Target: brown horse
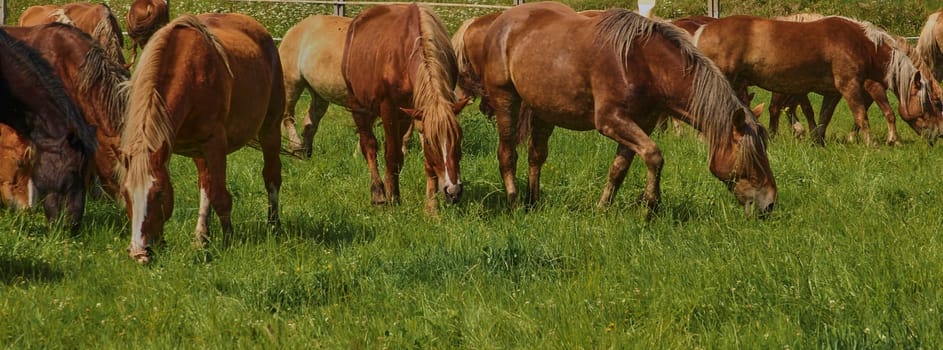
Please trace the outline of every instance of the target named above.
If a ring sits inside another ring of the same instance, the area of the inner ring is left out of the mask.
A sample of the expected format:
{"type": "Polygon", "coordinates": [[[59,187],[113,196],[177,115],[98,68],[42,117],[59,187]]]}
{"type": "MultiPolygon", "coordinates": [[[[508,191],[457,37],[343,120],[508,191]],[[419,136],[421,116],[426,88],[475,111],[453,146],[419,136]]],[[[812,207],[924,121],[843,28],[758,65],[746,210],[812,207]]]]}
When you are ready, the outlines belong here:
{"type": "Polygon", "coordinates": [[[16,210],[28,209],[34,205],[34,187],[31,179],[33,151],[29,139],[25,136],[6,124],[0,124],[0,202],[2,206],[16,210]]]}
{"type": "Polygon", "coordinates": [[[624,179],[630,163],[637,153],[648,167],[648,182],[642,198],[651,212],[660,200],[660,181],[663,159],[660,150],[648,135],[665,112],[674,114],[703,132],[709,142],[710,171],[726,184],[749,212],[756,208],[762,216],[773,208],[777,191],[765,150],[766,132],[714,65],[691,44],[688,34],[676,27],[660,21],[654,21],[627,10],[612,10],[592,18],[580,15],[565,5],[550,2],[524,4],[508,10],[496,19],[486,36],[487,50],[483,76],[485,89],[495,108],[499,137],[498,159],[509,202],[515,204],[516,133],[519,105],[524,104],[533,110],[532,131],[530,142],[527,204],[532,205],[538,201],[540,170],[547,157],[548,140],[555,126],[576,130],[596,130],[619,144],[599,206],[609,206],[624,179]]]}
{"type": "Polygon", "coordinates": [[[121,65],[107,58],[105,52],[87,35],[74,27],[57,23],[52,23],[30,27],[6,27],[5,30],[12,36],[37,49],[52,66],[63,83],[67,93],[77,105],[87,123],[95,127],[99,147],[96,151],[94,160],[96,173],[106,194],[115,200],[120,197],[120,188],[115,170],[118,162],[118,148],[120,140],[120,131],[124,124],[127,93],[121,86],[129,77],[129,72],[121,65]]]}
{"type": "Polygon", "coordinates": [[[160,28],[169,22],[169,5],[167,0],[135,0],[131,5],[126,17],[126,23],[128,30],[128,35],[132,41],[131,46],[131,51],[128,66],[132,65],[137,55],[137,48],[143,48],[151,36],[160,28]]]}
{"type": "Polygon", "coordinates": [[[103,3],[99,4],[83,2],[65,4],[61,6],[55,5],[30,6],[20,15],[18,26],[33,26],[48,23],[58,22],[75,26],[91,36],[105,51],[110,59],[123,65],[125,61],[122,50],[124,41],[121,29],[115,16],[108,5],[103,3]]]}
{"type": "Polygon", "coordinates": [[[715,21],[701,27],[695,35],[695,43],[731,80],[735,88],[741,91],[752,84],[771,91],[792,94],[820,93],[824,96],[820,113],[821,119],[812,138],[818,144],[824,144],[825,130],[840,99],[845,98],[855,118],[855,127],[848,138],[853,139],[860,129],[866,144],[871,144],[867,115],[867,110],[874,101],[880,107],[888,124],[888,144],[896,144],[898,140],[895,124],[896,117],[888,102],[886,91],[891,90],[900,99],[899,110],[901,117],[918,133],[932,142],[941,132],[941,97],[938,83],[924,76],[904,51],[900,49],[892,36],[869,24],[838,17],[828,17],[814,22],[788,22],[748,16],[732,16],[715,21]]]}
{"type": "Polygon", "coordinates": [[[922,29],[917,43],[916,50],[921,59],[927,66],[937,81],[943,80],[943,21],[940,21],[940,17],[943,12],[943,10],[939,10],[929,15],[923,28],[922,29]]]}
{"type": "Polygon", "coordinates": [[[311,156],[313,140],[320,122],[331,103],[348,108],[347,86],[341,71],[342,61],[348,29],[352,19],[344,17],[315,15],[308,17],[291,28],[286,32],[279,47],[280,56],[285,78],[285,93],[287,101],[283,119],[283,126],[289,135],[290,149],[294,152],[301,152],[306,158],[311,156]],[[298,137],[294,119],[294,112],[298,99],[306,88],[311,95],[311,101],[303,126],[302,136],[303,140],[298,137]]]}
{"type": "Polygon", "coordinates": [[[350,24],[342,64],[342,73],[348,87],[349,103],[360,138],[361,149],[367,161],[371,176],[371,199],[374,204],[399,202],[399,175],[403,162],[402,140],[415,119],[419,121],[427,180],[425,205],[427,212],[435,213],[437,209],[436,191],[441,192],[447,203],[458,202],[462,192],[459,165],[461,154],[461,130],[455,116],[466,104],[467,100],[456,101],[454,94],[456,71],[455,57],[444,25],[430,9],[413,4],[380,6],[370,8],[360,13],[350,24]],[[372,129],[377,116],[381,118],[386,136],[386,183],[380,178],[377,162],[377,141],[372,129]]]}
{"type": "Polygon", "coordinates": [[[91,159],[96,147],[94,130],[83,120],[80,112],[68,95],[53,69],[38,52],[0,29],[0,122],[8,125],[21,134],[28,136],[35,148],[32,178],[35,185],[37,198],[43,202],[47,221],[55,221],[62,215],[66,225],[75,233],[78,229],[84,213],[85,199],[85,184],[90,174],[91,159]]]}
{"type": "Polygon", "coordinates": [[[232,197],[226,188],[226,155],[256,140],[260,143],[263,155],[262,174],[269,201],[268,219],[271,224],[278,224],[278,194],[281,184],[280,141],[280,118],[284,108],[284,94],[281,68],[273,39],[264,27],[250,17],[238,14],[205,14],[198,16],[182,16],[156,32],[142,52],[136,69],[132,76],[128,119],[122,137],[122,168],[124,175],[123,188],[132,235],[129,254],[143,264],[150,261],[149,246],[161,242],[164,224],[173,211],[173,191],[167,167],[172,153],[192,158],[198,170],[200,193],[199,216],[194,234],[197,245],[206,244],[211,204],[219,218],[224,242],[230,242],[232,233],[231,213],[232,197]]]}

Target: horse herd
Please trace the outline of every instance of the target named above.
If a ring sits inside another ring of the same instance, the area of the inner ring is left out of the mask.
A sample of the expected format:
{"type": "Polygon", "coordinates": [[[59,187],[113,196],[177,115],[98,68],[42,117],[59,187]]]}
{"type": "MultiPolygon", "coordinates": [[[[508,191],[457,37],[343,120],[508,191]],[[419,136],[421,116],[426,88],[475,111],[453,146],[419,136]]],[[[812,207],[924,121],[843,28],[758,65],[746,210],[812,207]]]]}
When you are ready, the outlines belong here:
{"type": "Polygon", "coordinates": [[[699,129],[709,147],[709,169],[750,213],[766,216],[776,203],[777,189],[766,153],[767,132],[750,108],[750,85],[772,90],[771,131],[777,131],[779,109],[803,107],[815,143],[824,144],[825,129],[839,100],[845,98],[855,118],[854,134],[871,144],[866,111],[875,101],[888,120],[888,143],[898,142],[888,89],[900,99],[897,115],[930,142],[943,134],[943,96],[938,81],[943,68],[938,14],[931,15],[916,48],[866,22],[840,17],[763,18],[738,15],[726,18],[692,17],[668,22],[621,9],[579,12],[556,2],[530,3],[466,21],[451,38],[441,20],[426,6],[393,4],[370,7],[354,18],[311,16],[289,30],[278,47],[263,25],[242,14],[183,15],[170,22],[165,0],[136,0],[126,20],[134,45],[130,64],[124,61],[120,26],[107,5],[83,3],[29,8],[16,26],[0,29],[0,194],[6,205],[22,209],[42,200],[48,221],[62,220],[74,231],[81,222],[87,190],[97,181],[105,195],[124,203],[131,226],[130,256],[143,264],[151,260],[151,246],[162,241],[163,227],[173,210],[173,191],[167,167],[172,153],[192,158],[198,170],[200,201],[194,237],[199,245],[207,243],[210,213],[218,215],[224,242],[230,241],[232,197],[226,188],[226,155],[247,145],[262,149],[269,223],[278,225],[281,176],[282,129],[287,130],[290,150],[310,158],[313,138],[330,103],[350,109],[371,177],[371,202],[398,203],[405,142],[416,128],[420,132],[427,179],[425,209],[435,214],[439,196],[448,204],[461,200],[461,129],[456,117],[471,98],[479,98],[481,112],[494,116],[498,134],[498,166],[510,206],[516,206],[517,145],[529,136],[526,207],[539,202],[541,168],[548,155],[548,140],[554,128],[597,131],[616,142],[616,152],[598,206],[610,205],[636,155],[647,165],[647,183],[640,199],[650,214],[659,203],[663,154],[648,135],[669,116],[699,129]],[[293,110],[304,89],[313,97],[299,137],[293,110]],[[381,178],[377,158],[379,145],[373,129],[379,118],[385,137],[385,170],[381,178]],[[812,91],[825,97],[816,123],[806,95],[812,91]]]}

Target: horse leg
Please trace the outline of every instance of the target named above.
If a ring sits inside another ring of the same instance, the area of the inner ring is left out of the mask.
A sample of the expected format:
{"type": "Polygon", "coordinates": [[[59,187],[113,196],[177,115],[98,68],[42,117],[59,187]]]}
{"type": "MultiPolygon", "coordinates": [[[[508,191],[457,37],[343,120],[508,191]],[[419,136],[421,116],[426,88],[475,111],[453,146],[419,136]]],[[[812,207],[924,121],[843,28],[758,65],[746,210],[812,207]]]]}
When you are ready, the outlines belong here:
{"type": "MultiPolygon", "coordinates": [[[[226,188],[226,148],[225,141],[214,143],[212,139],[208,144],[210,148],[205,151],[205,157],[202,162],[198,162],[198,166],[201,163],[205,166],[201,169],[198,168],[201,186],[201,192],[205,189],[207,199],[219,218],[222,234],[223,245],[229,245],[231,242],[233,229],[231,219],[232,197],[226,188]]],[[[201,245],[205,243],[198,240],[196,245],[201,245]]]]}
{"type": "Polygon", "coordinates": [[[518,156],[516,148],[520,137],[518,130],[519,126],[518,121],[521,104],[520,100],[511,96],[492,96],[495,109],[495,119],[498,132],[498,151],[499,169],[506,191],[509,208],[514,208],[517,204],[517,190],[515,182],[516,174],[516,165],[518,156]]]}
{"type": "Polygon", "coordinates": [[[604,135],[611,138],[624,147],[617,150],[617,155],[610,170],[610,178],[600,202],[604,203],[610,202],[616,191],[624,179],[625,173],[632,157],[630,152],[635,152],[647,165],[647,181],[646,188],[640,199],[647,207],[647,218],[650,219],[660,200],[660,177],[664,162],[661,152],[645,130],[626,116],[620,114],[615,107],[610,111],[597,111],[596,122],[598,130],[604,135]]]}
{"type": "Polygon", "coordinates": [[[197,222],[194,234],[194,245],[198,247],[203,247],[207,243],[209,235],[208,218],[212,212],[208,195],[209,185],[208,172],[206,162],[204,158],[192,158],[198,171],[198,184],[200,191],[200,197],[197,222]]]}
{"type": "Polygon", "coordinates": [[[873,146],[874,144],[870,134],[869,121],[867,115],[867,111],[873,101],[870,98],[858,93],[854,93],[849,96],[846,96],[846,101],[855,119],[855,126],[848,136],[848,142],[855,142],[855,136],[860,131],[863,143],[868,146],[873,146]]]}
{"type": "Polygon", "coordinates": [[[301,147],[301,150],[305,158],[311,158],[313,151],[313,139],[315,136],[319,127],[319,124],[326,113],[330,103],[316,94],[312,93],[312,98],[307,115],[303,123],[301,147]]]}
{"type": "Polygon", "coordinates": [[[602,208],[610,206],[614,199],[616,193],[623,183],[628,170],[635,155],[631,150],[619,143],[617,148],[616,155],[610,168],[608,179],[598,203],[597,207],[602,208]]]}
{"type": "Polygon", "coordinates": [[[385,130],[385,167],[386,195],[391,204],[399,204],[400,197],[399,178],[404,160],[404,155],[402,141],[405,134],[410,128],[413,118],[389,104],[385,103],[380,107],[384,117],[383,125],[385,130]]]}
{"type": "MultiPolygon", "coordinates": [[[[287,134],[289,141],[289,150],[294,153],[299,153],[303,151],[302,143],[298,135],[296,127],[296,123],[294,118],[295,108],[302,92],[308,85],[301,76],[297,68],[293,69],[286,69],[284,76],[285,81],[284,85],[286,100],[285,108],[282,119],[282,127],[287,134]]],[[[312,107],[315,101],[312,98],[312,107]]]]}
{"type": "MultiPolygon", "coordinates": [[[[809,100],[807,95],[801,95],[797,99],[797,103],[802,112],[806,119],[808,126],[810,130],[815,127],[814,110],[809,100]]],[[[796,122],[793,126],[795,133],[796,137],[799,138],[803,137],[805,135],[806,131],[798,121],[797,119],[796,122]]]]}
{"type": "Polygon", "coordinates": [[[554,126],[540,119],[535,115],[531,120],[531,131],[528,161],[529,161],[528,190],[525,200],[525,204],[527,208],[533,208],[539,200],[540,190],[540,181],[541,169],[547,158],[548,154],[548,140],[552,133],[554,126]]]}
{"type": "Polygon", "coordinates": [[[769,130],[771,136],[775,136],[778,134],[779,122],[786,95],[779,93],[772,93],[770,104],[768,109],[769,113],[769,130]]]}
{"type": "Polygon", "coordinates": [[[276,227],[280,225],[279,193],[282,181],[281,172],[282,166],[280,156],[281,140],[279,126],[277,120],[277,112],[272,111],[275,113],[270,113],[266,123],[259,131],[258,137],[263,155],[263,164],[262,175],[268,197],[269,204],[268,213],[268,224],[276,227]]]}
{"type": "Polygon", "coordinates": [[[373,131],[373,126],[374,118],[363,112],[353,112],[353,117],[359,137],[360,147],[362,153],[367,163],[371,178],[371,184],[370,188],[371,194],[371,203],[375,205],[386,204],[385,188],[378,171],[377,157],[378,143],[373,131]]]}
{"type": "Polygon", "coordinates": [[[879,83],[869,80],[864,85],[866,90],[871,97],[881,110],[886,120],[888,129],[887,141],[885,142],[889,145],[900,145],[896,128],[896,116],[887,99],[886,91],[879,83]]]}
{"type": "Polygon", "coordinates": [[[826,130],[836,107],[841,98],[841,95],[824,95],[820,113],[821,114],[821,118],[819,122],[815,127],[813,131],[813,143],[820,146],[825,146],[825,140],[826,130]]]}

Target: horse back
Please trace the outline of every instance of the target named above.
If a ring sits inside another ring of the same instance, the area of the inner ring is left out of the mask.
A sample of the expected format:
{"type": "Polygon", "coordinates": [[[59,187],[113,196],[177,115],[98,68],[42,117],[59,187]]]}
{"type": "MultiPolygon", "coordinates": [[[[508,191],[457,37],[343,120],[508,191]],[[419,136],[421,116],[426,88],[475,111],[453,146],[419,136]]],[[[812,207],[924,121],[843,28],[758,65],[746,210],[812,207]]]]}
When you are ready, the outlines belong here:
{"type": "Polygon", "coordinates": [[[417,49],[418,39],[421,35],[419,11],[415,5],[387,5],[373,7],[364,11],[351,22],[347,37],[342,70],[348,89],[350,107],[354,109],[368,110],[378,112],[379,102],[386,100],[398,106],[411,106],[413,85],[412,74],[416,70],[421,54],[417,49]]]}

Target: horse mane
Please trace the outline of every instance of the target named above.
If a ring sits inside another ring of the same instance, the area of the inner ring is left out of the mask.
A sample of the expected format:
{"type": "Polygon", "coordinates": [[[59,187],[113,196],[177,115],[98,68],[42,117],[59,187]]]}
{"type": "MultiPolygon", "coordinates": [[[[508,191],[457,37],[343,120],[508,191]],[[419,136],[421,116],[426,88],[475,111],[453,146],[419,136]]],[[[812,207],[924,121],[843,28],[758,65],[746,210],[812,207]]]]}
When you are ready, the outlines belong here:
{"type": "Polygon", "coordinates": [[[935,27],[939,19],[940,11],[937,11],[930,15],[922,29],[916,46],[916,52],[920,62],[922,62],[932,73],[936,68],[936,58],[939,54],[941,50],[934,32],[935,27]]]}
{"type": "Polygon", "coordinates": [[[60,8],[51,12],[48,17],[54,18],[54,23],[60,23],[68,25],[73,26],[75,25],[74,21],[67,15],[64,9],[60,8]]]}
{"type": "MultiPolygon", "coordinates": [[[[84,120],[81,113],[76,105],[68,95],[64,86],[53,68],[46,60],[42,58],[41,54],[21,41],[14,38],[0,28],[0,48],[4,48],[12,54],[4,54],[11,59],[15,69],[22,71],[28,71],[35,81],[50,97],[50,101],[43,101],[59,111],[64,120],[58,121],[52,123],[64,123],[67,129],[77,137],[85,154],[92,155],[97,147],[97,141],[94,130],[84,120]]],[[[60,135],[49,135],[55,137],[60,135]]]]}
{"type": "Polygon", "coordinates": [[[451,45],[455,54],[456,66],[460,75],[468,77],[458,81],[461,88],[466,91],[475,95],[481,95],[481,86],[479,77],[471,69],[471,62],[467,55],[464,37],[467,30],[475,21],[478,18],[472,18],[464,21],[454,34],[451,40],[451,45]]]}
{"type": "Polygon", "coordinates": [[[172,150],[173,134],[170,118],[164,99],[157,90],[162,59],[170,41],[171,34],[177,28],[190,28],[199,33],[222,57],[230,73],[228,57],[218,38],[210,32],[199,19],[191,15],[185,15],[176,19],[156,32],[140,55],[138,65],[128,84],[130,84],[128,115],[122,135],[120,149],[125,158],[125,164],[119,163],[118,172],[120,178],[124,179],[132,186],[145,184],[151,172],[148,155],[158,150],[166,143],[172,150]]]}
{"type": "Polygon", "coordinates": [[[810,22],[815,21],[826,18],[827,16],[817,13],[798,13],[794,14],[781,16],[772,17],[772,19],[777,20],[783,21],[798,22],[810,22]]]}
{"type": "Polygon", "coordinates": [[[116,32],[114,28],[120,28],[116,18],[108,5],[100,2],[99,6],[103,9],[103,13],[91,36],[97,40],[110,58],[123,64],[124,60],[122,49],[124,45],[120,31],[116,32]]]}
{"type": "MultiPolygon", "coordinates": [[[[431,145],[443,145],[442,140],[457,140],[460,136],[461,131],[452,109],[455,98],[454,94],[456,58],[450,42],[447,30],[441,20],[430,10],[424,6],[410,5],[410,11],[419,11],[421,36],[417,40],[417,49],[421,61],[417,68],[415,80],[415,87],[413,95],[413,107],[422,111],[423,132],[424,138],[431,145]]],[[[430,156],[442,158],[448,150],[432,147],[430,156]]]]}
{"type": "MultiPolygon", "coordinates": [[[[627,65],[634,42],[649,40],[654,33],[659,33],[680,49],[685,67],[679,74],[694,74],[693,90],[687,108],[692,120],[692,124],[706,135],[709,142],[711,157],[717,151],[719,146],[731,144],[732,134],[736,121],[730,117],[738,108],[744,112],[744,123],[755,125],[759,130],[763,130],[756,118],[740,101],[727,79],[714,63],[699,51],[688,33],[680,28],[661,21],[651,20],[631,11],[622,9],[612,9],[603,14],[601,21],[597,24],[596,33],[597,44],[606,45],[612,48],[627,65]]],[[[765,143],[765,132],[759,132],[759,140],[752,140],[753,135],[745,134],[741,141],[742,146],[752,146],[759,142],[765,143]]],[[[741,157],[759,159],[756,147],[741,147],[741,157]]]]}
{"type": "Polygon", "coordinates": [[[108,58],[104,50],[98,46],[93,44],[89,48],[79,69],[77,80],[79,93],[85,95],[93,93],[96,89],[100,91],[106,111],[111,132],[120,132],[123,128],[125,120],[129,94],[129,86],[126,82],[130,79],[130,72],[117,62],[108,58]]]}
{"type": "MultiPolygon", "coordinates": [[[[885,81],[889,86],[897,94],[899,102],[904,108],[908,107],[909,100],[907,97],[911,89],[914,75],[921,72],[917,64],[911,59],[910,55],[909,45],[903,45],[892,35],[868,21],[862,21],[846,17],[834,16],[862,26],[866,36],[875,44],[876,48],[882,45],[887,45],[892,49],[891,58],[886,65],[885,81]]],[[[918,100],[921,106],[926,105],[927,95],[921,92],[918,96],[918,100]]],[[[925,77],[921,76],[922,84],[921,90],[925,89],[928,83],[925,77]]]]}

